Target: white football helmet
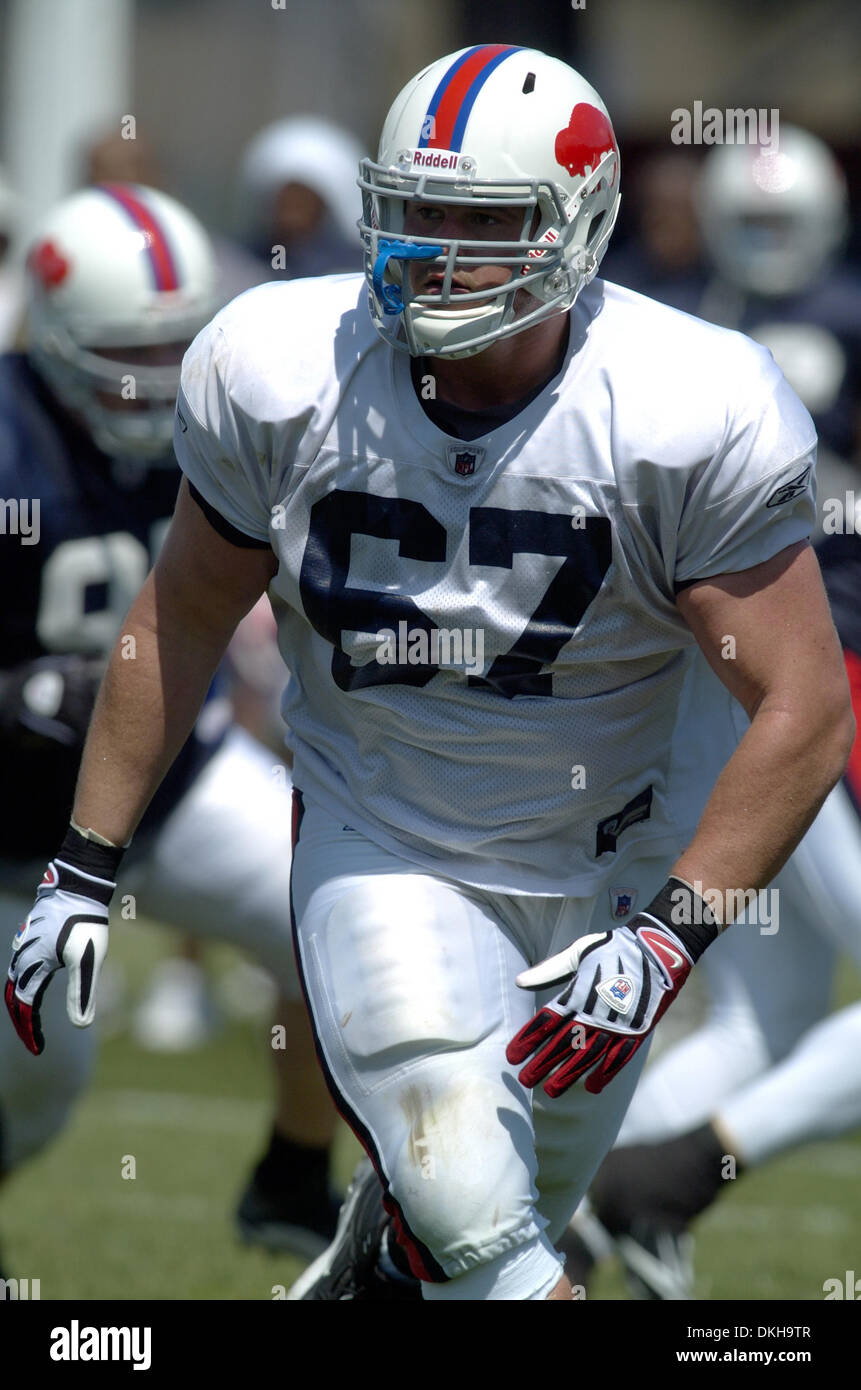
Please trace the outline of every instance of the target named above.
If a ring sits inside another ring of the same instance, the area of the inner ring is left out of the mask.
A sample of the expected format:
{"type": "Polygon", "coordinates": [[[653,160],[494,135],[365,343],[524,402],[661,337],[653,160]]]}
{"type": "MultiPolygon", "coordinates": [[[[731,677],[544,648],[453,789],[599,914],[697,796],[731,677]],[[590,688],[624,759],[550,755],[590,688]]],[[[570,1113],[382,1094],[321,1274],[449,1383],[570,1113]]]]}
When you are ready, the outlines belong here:
{"type": "Polygon", "coordinates": [[[162,193],[139,184],[102,184],[73,194],[47,216],[30,246],[27,263],[32,287],[28,353],[33,365],[64,405],[82,417],[97,446],[110,456],[155,459],[170,451],[181,358],[186,347],[215,311],[215,267],[209,239],[199,222],[179,203],[162,193]]]}
{"type": "Polygon", "coordinates": [[[379,332],[392,345],[416,355],[467,357],[572,305],[582,288],[595,276],[618,213],[620,170],[618,147],[606,108],[595,90],[567,64],[532,49],[482,44],[440,59],[419,73],[396,98],[384,125],[377,162],[362,160],[359,183],[363,196],[362,234],[372,316],[379,332]],[[403,234],[405,207],[420,200],[479,208],[522,208],[520,234],[515,241],[445,240],[403,234]],[[452,294],[452,276],[457,268],[491,264],[511,266],[511,278],[497,289],[452,294]],[[445,278],[439,295],[412,295],[406,262],[417,258],[443,260],[445,278]],[[514,303],[520,289],[532,296],[514,303]]]}
{"type": "Polygon", "coordinates": [[[805,130],[781,123],[778,143],[768,148],[757,145],[716,145],[705,162],[698,194],[698,207],[703,237],[717,270],[725,280],[748,293],[780,297],[800,292],[817,279],[840,247],[848,228],[847,194],[844,176],[824,142],[805,130]]]}
{"type": "Polygon", "coordinates": [[[361,147],[352,135],[326,120],[310,115],[278,120],[263,128],[249,143],[240,164],[239,181],[246,208],[254,218],[268,229],[269,213],[278,189],[289,182],[300,183],[314,190],[326,205],[341,236],[355,245],[359,199],[354,171],[361,158],[361,147]]]}

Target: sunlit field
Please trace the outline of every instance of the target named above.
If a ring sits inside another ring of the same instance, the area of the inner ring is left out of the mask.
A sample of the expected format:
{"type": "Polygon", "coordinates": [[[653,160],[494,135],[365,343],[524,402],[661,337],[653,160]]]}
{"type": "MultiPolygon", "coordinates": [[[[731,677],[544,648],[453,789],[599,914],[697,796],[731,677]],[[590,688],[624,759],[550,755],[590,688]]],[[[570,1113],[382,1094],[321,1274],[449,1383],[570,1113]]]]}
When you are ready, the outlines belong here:
{"type": "MultiPolygon", "coordinates": [[[[119,1030],[104,1040],[95,1082],[57,1142],[11,1178],[0,1196],[0,1244],[6,1276],[41,1280],[41,1299],[219,1299],[270,1300],[280,1296],[302,1269],[301,1263],[241,1245],[232,1218],[238,1195],[269,1131],[269,1086],[266,1019],[225,1022],[216,1040],[198,1051],[177,1056],[152,1055],[136,1047],[120,1025],[152,966],[168,947],[168,937],[155,928],[128,924],[114,930],[111,959],[125,984],[126,1000],[113,1022],[119,1030]]],[[[858,1265],[861,1242],[861,1135],[810,1146],[732,1184],[697,1226],[697,1295],[703,1299],[822,1300],[824,1281],[858,1265]]],[[[610,1261],[599,1270],[589,1296],[602,1300],[626,1297],[619,1269],[610,1261]]],[[[360,1150],[345,1127],[339,1133],[335,1165],[338,1184],[345,1186],[360,1150]]],[[[238,958],[226,947],[208,953],[217,998],[238,958]]],[[[858,996],[858,977],[846,972],[841,991],[847,1000],[858,996]]]]}

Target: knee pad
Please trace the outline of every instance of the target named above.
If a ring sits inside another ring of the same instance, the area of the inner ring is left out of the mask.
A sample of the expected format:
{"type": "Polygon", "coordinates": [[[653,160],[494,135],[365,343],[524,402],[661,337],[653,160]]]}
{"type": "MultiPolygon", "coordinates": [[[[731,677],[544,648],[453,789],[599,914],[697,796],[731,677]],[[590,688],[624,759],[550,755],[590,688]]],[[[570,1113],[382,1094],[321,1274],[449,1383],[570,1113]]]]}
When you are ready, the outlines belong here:
{"type": "Polygon", "coordinates": [[[367,1073],[395,1068],[419,1054],[474,1046],[502,1023],[501,956],[494,931],[476,917],[460,895],[419,876],[391,876],[353,884],[314,920],[314,910],[302,930],[304,963],[330,1013],[332,1031],[366,1086],[376,1084],[367,1073]]]}
{"type": "Polygon", "coordinates": [[[398,1088],[397,1103],[407,1128],[396,1152],[390,1146],[388,1158],[390,1189],[411,1231],[434,1256],[447,1275],[453,1275],[538,1233],[533,1210],[535,1168],[532,1135],[528,1120],[505,1085],[486,1076],[457,1077],[457,1053],[449,1059],[434,1059],[437,1065],[398,1088]]]}

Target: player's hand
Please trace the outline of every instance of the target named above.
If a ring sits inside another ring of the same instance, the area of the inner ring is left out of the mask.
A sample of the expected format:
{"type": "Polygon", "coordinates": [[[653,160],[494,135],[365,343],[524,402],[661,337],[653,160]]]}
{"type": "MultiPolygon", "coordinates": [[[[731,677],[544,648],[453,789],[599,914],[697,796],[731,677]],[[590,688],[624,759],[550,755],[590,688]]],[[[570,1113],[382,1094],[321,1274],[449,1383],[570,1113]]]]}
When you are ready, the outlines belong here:
{"type": "Polygon", "coordinates": [[[88,1027],[94,1020],[96,988],[108,945],[108,906],[116,884],[67,864],[58,856],[48,867],[38,889],[35,905],[13,940],[13,953],[5,989],[5,1003],[17,1032],[27,1048],[37,1056],[44,1050],[45,1042],[40,1023],[40,1003],[53,975],[64,966],[68,969],[67,1012],[73,1025],[88,1027]]]}
{"type": "Polygon", "coordinates": [[[672,880],[650,906],[626,923],[611,930],[581,937],[564,951],[517,976],[517,983],[523,989],[536,990],[559,985],[560,993],[528,1022],[511,1041],[505,1055],[513,1065],[532,1057],[519,1074],[520,1081],[529,1088],[543,1081],[546,1094],[555,1098],[584,1076],[586,1091],[599,1093],[634,1055],[681,990],[696,959],[718,930],[707,908],[707,921],[696,929],[671,925],[668,904],[678,880],[672,880]]]}

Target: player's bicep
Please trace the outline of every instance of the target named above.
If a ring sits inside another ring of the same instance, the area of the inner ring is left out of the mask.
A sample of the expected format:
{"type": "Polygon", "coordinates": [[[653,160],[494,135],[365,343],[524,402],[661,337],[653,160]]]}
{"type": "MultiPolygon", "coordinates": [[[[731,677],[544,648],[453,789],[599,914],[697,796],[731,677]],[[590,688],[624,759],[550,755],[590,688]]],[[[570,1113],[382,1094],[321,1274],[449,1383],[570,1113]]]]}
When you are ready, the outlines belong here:
{"type": "Polygon", "coordinates": [[[204,511],[192,497],[187,479],[183,478],[173,519],[151,576],[152,598],[158,620],[168,619],[188,625],[189,633],[219,644],[227,641],[237,625],[267,588],[277,569],[277,560],[270,548],[239,546],[215,528],[204,511]]]}
{"type": "Polygon", "coordinates": [[[751,717],[765,698],[784,701],[789,709],[803,703],[824,715],[845,705],[846,681],[841,652],[815,554],[807,542],[800,541],[782,550],[768,560],[747,570],[719,575],[693,583],[678,594],[675,602],[714,671],[751,717]]]}

